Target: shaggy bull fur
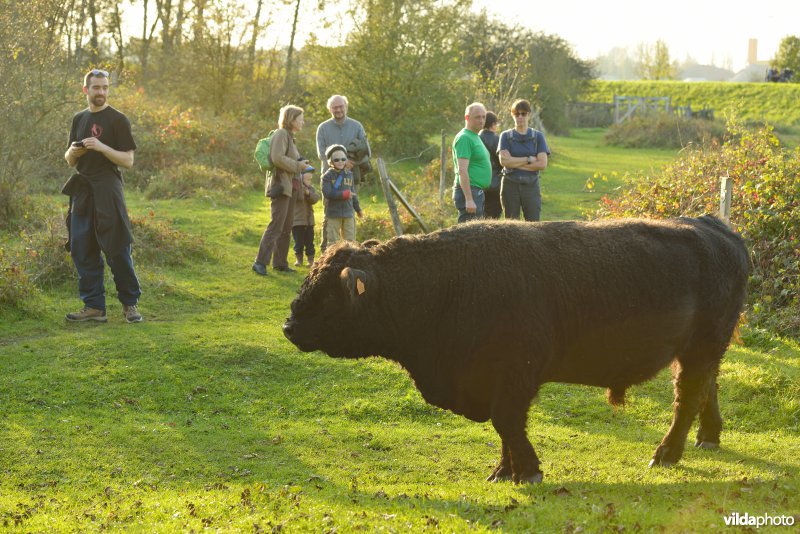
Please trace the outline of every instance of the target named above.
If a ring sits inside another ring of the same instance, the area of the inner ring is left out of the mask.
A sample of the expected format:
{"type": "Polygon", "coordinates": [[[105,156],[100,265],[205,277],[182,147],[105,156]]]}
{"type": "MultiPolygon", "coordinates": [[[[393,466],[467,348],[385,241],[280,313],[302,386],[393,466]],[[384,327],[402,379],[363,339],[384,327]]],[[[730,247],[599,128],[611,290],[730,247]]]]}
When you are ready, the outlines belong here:
{"type": "Polygon", "coordinates": [[[545,223],[475,222],[420,236],[403,236],[383,243],[341,244],[328,250],[304,281],[283,331],[301,351],[321,350],[334,357],[355,358],[379,355],[398,362],[409,372],[426,401],[476,421],[490,420],[502,439],[502,456],[489,481],[541,482],[540,462],[526,434],[527,411],[541,384],[552,381],[607,387],[610,402],[622,403],[626,388],[647,380],[674,361],[674,422],[653,455],[651,465],[668,465],[680,460],[693,418],[699,413],[698,447],[718,447],[721,429],[716,380],[719,366],[743,306],[748,272],[748,256],[741,238],[712,216],[661,221],[551,222],[545,223]]]}

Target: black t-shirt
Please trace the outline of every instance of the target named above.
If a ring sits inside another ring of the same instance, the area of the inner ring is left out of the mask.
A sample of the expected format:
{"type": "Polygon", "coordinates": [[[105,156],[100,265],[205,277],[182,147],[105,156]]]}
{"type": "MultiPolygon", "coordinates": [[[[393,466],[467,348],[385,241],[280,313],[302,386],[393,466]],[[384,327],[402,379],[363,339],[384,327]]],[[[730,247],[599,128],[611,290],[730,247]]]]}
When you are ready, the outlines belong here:
{"type": "MultiPolygon", "coordinates": [[[[107,106],[103,110],[93,113],[88,108],[76,114],[73,118],[69,139],[69,143],[82,140],[89,137],[94,137],[111,148],[119,151],[126,152],[137,148],[132,135],[130,122],[125,115],[111,106],[107,106]]],[[[89,150],[77,160],[77,170],[81,175],[89,179],[107,177],[113,174],[121,179],[121,173],[118,167],[99,152],[94,150],[89,150]]]]}

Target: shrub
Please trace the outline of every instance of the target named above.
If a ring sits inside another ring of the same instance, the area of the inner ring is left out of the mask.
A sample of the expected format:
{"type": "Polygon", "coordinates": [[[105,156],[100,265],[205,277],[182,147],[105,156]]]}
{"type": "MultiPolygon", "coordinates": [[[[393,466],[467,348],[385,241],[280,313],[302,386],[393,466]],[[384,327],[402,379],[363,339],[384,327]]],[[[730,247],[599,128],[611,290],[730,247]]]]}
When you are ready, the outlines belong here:
{"type": "Polygon", "coordinates": [[[13,309],[24,310],[29,308],[28,304],[32,295],[36,295],[37,289],[25,270],[24,263],[19,256],[9,254],[4,247],[0,247],[0,309],[13,309]]]}
{"type": "Polygon", "coordinates": [[[752,269],[749,286],[749,314],[750,322],[784,335],[800,335],[800,208],[800,149],[792,152],[782,149],[770,126],[748,131],[734,119],[728,122],[728,133],[723,143],[710,143],[699,149],[685,151],[680,159],[664,168],[660,175],[638,179],[628,183],[617,198],[604,197],[596,217],[653,217],[696,216],[717,211],[719,204],[719,178],[729,176],[734,183],[730,224],[745,238],[752,258],[752,269]]]}
{"type": "Polygon", "coordinates": [[[135,259],[142,262],[146,267],[161,265],[180,265],[187,261],[207,260],[211,258],[210,252],[201,238],[173,228],[168,221],[157,219],[153,210],[144,215],[131,217],[134,239],[134,249],[135,259]]]}
{"type": "Polygon", "coordinates": [[[664,113],[652,113],[646,115],[633,117],[622,123],[611,126],[605,136],[605,142],[610,145],[632,148],[681,148],[691,144],[701,144],[722,138],[725,132],[725,128],[717,122],[700,119],[692,119],[664,113]]]}
{"type": "Polygon", "coordinates": [[[249,188],[249,184],[241,178],[221,169],[215,168],[210,168],[200,164],[181,164],[165,169],[151,179],[145,193],[146,198],[150,199],[157,198],[163,199],[178,198],[210,198],[215,201],[228,201],[240,197],[244,190],[249,188]]]}
{"type": "MultiPolygon", "coordinates": [[[[439,202],[439,187],[440,159],[436,158],[419,171],[412,171],[406,175],[399,173],[391,178],[395,184],[426,225],[428,232],[450,226],[456,222],[456,212],[450,199],[452,183],[448,181],[443,204],[439,202]]],[[[368,214],[358,221],[358,239],[362,241],[371,238],[384,240],[395,236],[394,227],[389,215],[374,217],[368,214]]],[[[395,196],[395,201],[404,233],[422,233],[423,229],[417,220],[405,208],[395,196]]],[[[452,176],[452,160],[448,158],[449,175],[452,176]]]]}
{"type": "Polygon", "coordinates": [[[364,241],[370,239],[376,239],[382,241],[387,240],[395,236],[393,224],[389,216],[375,215],[368,213],[363,217],[357,220],[357,237],[358,241],[364,241]]]}
{"type": "Polygon", "coordinates": [[[140,189],[146,188],[151,179],[157,178],[170,169],[186,164],[202,165],[212,169],[219,168],[252,179],[259,178],[262,184],[263,179],[253,158],[253,150],[257,141],[269,129],[260,116],[236,116],[228,114],[215,115],[202,109],[166,103],[162,95],[152,97],[140,88],[134,91],[127,88],[118,88],[113,95],[115,105],[130,118],[137,146],[135,167],[124,174],[128,183],[140,189]]]}
{"type": "Polygon", "coordinates": [[[63,215],[52,213],[21,233],[22,241],[25,248],[25,269],[33,283],[40,288],[51,287],[71,278],[73,274],[73,265],[69,254],[64,246],[67,240],[67,231],[63,215]]]}
{"type": "MultiPolygon", "coordinates": [[[[409,178],[402,182],[402,192],[425,222],[430,231],[450,226],[456,222],[457,213],[452,203],[452,179],[454,172],[451,148],[448,146],[448,156],[446,162],[446,171],[449,178],[445,186],[443,202],[439,203],[440,158],[434,159],[426,166],[420,170],[411,172],[409,178]]],[[[421,232],[419,226],[412,217],[407,215],[409,223],[403,225],[408,231],[417,233],[421,232]]],[[[400,213],[408,213],[404,211],[400,213]]]]}

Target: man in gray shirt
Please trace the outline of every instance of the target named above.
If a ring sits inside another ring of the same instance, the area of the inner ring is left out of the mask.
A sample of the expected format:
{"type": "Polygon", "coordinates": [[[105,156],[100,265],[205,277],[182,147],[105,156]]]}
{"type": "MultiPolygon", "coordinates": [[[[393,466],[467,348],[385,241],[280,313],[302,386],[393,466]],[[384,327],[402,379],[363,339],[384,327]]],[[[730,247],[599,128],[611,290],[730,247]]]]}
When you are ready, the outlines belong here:
{"type": "MultiPolygon", "coordinates": [[[[321,123],[318,127],[316,134],[317,149],[322,168],[321,175],[328,170],[329,164],[325,156],[326,149],[333,145],[338,144],[348,148],[355,141],[361,142],[366,148],[367,155],[372,156],[363,126],[360,122],[347,117],[348,101],[346,97],[341,95],[333,95],[328,99],[327,106],[331,114],[331,118],[321,123]]],[[[353,171],[355,183],[360,182],[360,173],[355,161],[348,159],[345,169],[353,171]]],[[[323,217],[321,248],[324,252],[327,245],[326,232],[327,220],[323,217]]]]}

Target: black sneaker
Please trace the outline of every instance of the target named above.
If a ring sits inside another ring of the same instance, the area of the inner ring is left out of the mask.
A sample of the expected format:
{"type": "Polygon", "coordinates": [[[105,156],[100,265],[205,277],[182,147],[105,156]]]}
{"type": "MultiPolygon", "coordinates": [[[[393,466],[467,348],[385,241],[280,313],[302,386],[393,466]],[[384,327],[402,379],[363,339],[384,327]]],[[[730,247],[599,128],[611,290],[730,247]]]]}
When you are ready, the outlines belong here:
{"type": "Polygon", "coordinates": [[[287,266],[284,266],[280,267],[275,267],[273,268],[275,271],[287,273],[296,273],[297,271],[287,266]]]}

